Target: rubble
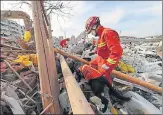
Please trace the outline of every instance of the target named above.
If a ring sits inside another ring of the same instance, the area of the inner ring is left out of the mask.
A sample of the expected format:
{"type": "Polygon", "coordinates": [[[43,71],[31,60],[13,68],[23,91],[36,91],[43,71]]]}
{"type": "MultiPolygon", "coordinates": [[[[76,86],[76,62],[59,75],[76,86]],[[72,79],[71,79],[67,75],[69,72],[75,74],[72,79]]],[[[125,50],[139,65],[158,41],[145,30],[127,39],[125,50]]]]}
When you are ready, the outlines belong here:
{"type": "MultiPolygon", "coordinates": [[[[162,82],[162,59],[161,57],[157,55],[156,50],[159,44],[159,41],[155,42],[151,42],[139,43],[138,41],[132,43],[128,42],[122,43],[122,46],[124,50],[124,53],[121,59],[121,61],[134,67],[135,71],[135,73],[131,73],[133,77],[138,76],[141,80],[154,84],[158,86],[161,86],[162,82]]],[[[118,86],[115,87],[121,86],[119,88],[119,90],[126,92],[128,91],[132,91],[140,95],[140,96],[145,98],[151,106],[155,106],[155,110],[153,110],[153,114],[156,110],[160,114],[162,110],[162,103],[161,105],[162,99],[158,97],[162,97],[162,95],[156,93],[150,90],[134,84],[124,81],[121,80],[121,81],[115,78],[114,79],[114,84],[118,86]],[[123,87],[122,85],[123,83],[123,87]]],[[[92,59],[97,55],[93,52],[95,51],[95,47],[91,48],[92,46],[87,49],[77,45],[76,43],[76,49],[78,49],[78,51],[82,51],[82,53],[80,57],[84,58],[88,58],[92,59]]],[[[116,70],[123,72],[123,71],[120,70],[116,68],[116,70]]],[[[146,100],[142,99],[143,103],[145,103],[145,101],[146,100]]],[[[79,82],[78,77],[75,77],[79,82]]],[[[83,86],[84,85],[86,84],[82,82],[83,86]]],[[[127,71],[125,73],[129,74],[127,71]]],[[[83,92],[85,91],[82,88],[83,92]]],[[[71,53],[73,53],[72,50],[71,53]]],[[[74,55],[76,53],[75,51],[74,55]]],[[[75,74],[74,74],[75,76],[77,75],[75,74]]],[[[81,82],[78,83],[81,84],[81,82]]]]}
{"type": "MultiPolygon", "coordinates": [[[[52,70],[54,73],[47,72],[47,75],[50,74],[49,78],[44,86],[46,85],[51,88],[51,91],[45,90],[42,84],[43,84],[47,76],[43,74],[42,75],[45,79],[39,79],[39,72],[38,68],[35,43],[34,41],[29,42],[30,38],[31,38],[30,31],[25,32],[24,40],[18,37],[16,41],[5,39],[1,39],[1,44],[0,44],[2,53],[0,58],[1,70],[1,100],[1,114],[48,114],[47,111],[54,103],[54,96],[60,104],[64,114],[72,114],[72,109],[77,105],[74,105],[75,102],[82,106],[84,103],[86,108],[79,108],[74,112],[78,113],[79,109],[81,113],[84,111],[89,112],[85,110],[88,109],[91,114],[92,110],[89,105],[90,104],[94,111],[99,114],[123,114],[144,114],[153,114],[155,113],[160,114],[162,111],[162,95],[153,91],[132,83],[122,80],[113,77],[113,85],[118,89],[119,93],[132,97],[130,102],[124,102],[120,100],[113,96],[108,95],[109,88],[105,88],[104,95],[109,101],[109,105],[108,110],[104,113],[101,112],[104,106],[99,98],[94,95],[88,83],[79,72],[78,69],[83,63],[65,57],[66,63],[63,58],[56,57],[57,75],[56,77],[55,70],[53,65],[50,65],[52,58],[48,58],[47,63],[43,63],[48,65],[47,68],[52,70]],[[57,92],[54,86],[54,79],[51,78],[55,76],[59,83],[59,98],[55,94],[57,92]],[[64,79],[63,74],[67,77],[71,78],[71,84],[67,84],[68,79],[64,79]],[[51,103],[45,103],[48,96],[53,99],[46,101],[51,103]],[[41,91],[41,87],[47,93],[45,94],[41,91]],[[59,60],[63,61],[62,68],[59,60]],[[66,69],[69,65],[71,72],[66,69]],[[42,97],[47,97],[43,101],[42,103],[42,97]],[[81,98],[77,100],[76,95],[81,98]],[[74,98],[70,99],[69,94],[74,98]],[[83,94],[79,90],[80,88],[83,92],[83,94]],[[68,94],[68,90],[72,92],[68,94]],[[68,66],[65,66],[67,61],[68,66]],[[74,85],[74,88],[70,85],[74,85]],[[67,90],[66,87],[69,87],[67,90]],[[72,83],[76,83],[75,85],[72,83]]],[[[139,79],[158,86],[162,86],[162,60],[160,48],[162,45],[162,43],[158,43],[159,39],[155,40],[147,38],[141,38],[131,37],[134,39],[131,43],[130,37],[122,36],[127,39],[122,40],[122,46],[124,50],[123,55],[119,64],[116,70],[133,76],[134,77],[138,76],[138,80],[139,79]]],[[[82,32],[76,39],[72,39],[69,43],[69,48],[62,49],[69,54],[73,54],[84,59],[88,61],[96,57],[95,50],[96,46],[92,45],[90,39],[86,37],[86,33],[82,32]]],[[[42,45],[46,46],[45,41],[42,41],[42,45]]],[[[51,108],[53,113],[56,106],[51,108]]],[[[49,51],[49,49],[43,48],[44,50],[49,51]]],[[[46,53],[45,57],[49,57],[46,53]]],[[[50,51],[53,51],[53,46],[50,51]]],[[[38,14],[41,16],[43,15],[40,13],[38,14]]],[[[42,36],[45,38],[48,36],[42,36]]],[[[36,40],[39,41],[38,37],[36,40]]],[[[56,105],[59,107],[59,104],[56,105]]],[[[41,54],[41,50],[39,53],[41,54]]]]}
{"type": "MultiPolygon", "coordinates": [[[[7,114],[5,113],[12,114],[23,114],[40,113],[41,110],[42,112],[42,103],[40,93],[38,96],[38,94],[31,98],[29,97],[32,96],[35,92],[39,91],[39,87],[37,87],[39,83],[38,79],[38,74],[34,72],[31,71],[31,67],[29,65],[28,67],[20,63],[13,61],[17,59],[18,55],[22,55],[32,53],[30,52],[21,52],[19,48],[20,47],[16,42],[9,40],[8,39],[4,41],[5,40],[1,39],[1,63],[1,93],[2,91],[1,98],[2,100],[0,101],[4,104],[1,105],[2,109],[1,114],[7,114]],[[25,103],[29,100],[35,100],[34,102],[32,101],[28,102],[30,103],[25,103]],[[17,50],[19,51],[15,51],[15,49],[17,50]],[[31,90],[28,89],[31,88],[31,90]],[[11,51],[13,50],[14,52],[11,51]],[[35,103],[37,102],[38,104],[35,103]],[[29,84],[29,88],[28,86],[29,84]],[[40,105],[41,103],[41,107],[40,105]]],[[[35,71],[38,71],[37,67],[38,66],[34,64],[35,71]]]]}
{"type": "MultiPolygon", "coordinates": [[[[2,52],[1,57],[1,76],[2,74],[1,80],[3,83],[1,90],[3,89],[6,99],[9,99],[9,96],[15,104],[19,104],[19,108],[15,109],[16,108],[7,107],[8,104],[3,103],[3,113],[16,113],[17,111],[27,113],[39,113],[43,112],[41,97],[40,93],[37,93],[40,91],[39,84],[38,76],[37,59],[31,60],[32,66],[31,64],[27,64],[20,60],[14,62],[14,60],[18,60],[20,56],[27,56],[31,55],[34,48],[30,51],[26,53],[26,50],[20,51],[15,51],[15,53],[10,53],[11,49],[17,49],[17,47],[21,47],[20,45],[16,45],[10,48],[12,42],[5,42],[6,45],[1,45],[1,50],[8,51],[10,52],[2,52]],[[29,88],[24,83],[8,66],[3,60],[7,60],[13,68],[21,77],[32,89],[30,92],[29,88]],[[14,99],[20,100],[20,102],[14,101],[14,99]],[[8,84],[6,85],[3,84],[8,84]]],[[[154,47],[147,47],[152,43],[145,43],[137,45],[135,42],[130,44],[121,44],[124,49],[124,53],[122,57],[121,62],[128,64],[133,67],[134,71],[133,70],[127,71],[122,71],[123,69],[115,68],[119,71],[127,73],[133,71],[129,74],[133,76],[138,76],[142,80],[159,86],[163,83],[161,82],[162,76],[162,67],[161,63],[162,59],[157,55],[155,49],[158,44],[154,43],[151,45],[154,47]]],[[[162,103],[161,95],[140,86],[115,78],[113,79],[115,86],[120,91],[126,92],[130,91],[134,92],[138,95],[145,98],[151,106],[155,106],[160,111],[162,111],[162,103]]],[[[83,43],[83,39],[79,45],[75,44],[69,44],[70,50],[64,49],[66,52],[71,53],[77,55],[82,58],[89,60],[93,59],[97,54],[94,53],[95,49],[96,48],[89,43],[83,43]]],[[[60,94],[59,98],[62,108],[65,113],[71,113],[71,107],[67,99],[67,94],[65,90],[65,85],[60,65],[59,58],[56,58],[56,63],[59,83],[60,85],[60,94]]],[[[93,96],[90,88],[86,80],[82,79],[79,80],[79,75],[76,70],[80,65],[77,61],[67,58],[66,60],[68,64],[70,69],[78,82],[79,85],[87,99],[93,96]]],[[[128,113],[132,112],[121,107],[117,111],[120,113],[128,113]]],[[[102,105],[98,104],[101,102],[98,102],[97,109],[94,108],[96,112],[102,114],[98,108],[102,108],[102,105]]],[[[143,105],[141,109],[146,106],[147,105],[143,105]]],[[[126,106],[124,105],[115,105],[118,106],[126,106]]],[[[110,113],[108,109],[106,113],[110,113]]],[[[95,107],[94,104],[90,106],[95,107]]],[[[29,59],[26,61],[30,61],[29,59]]],[[[121,66],[118,67],[121,68],[121,66]]],[[[144,101],[144,99],[141,100],[144,101]]],[[[137,101],[139,100],[134,100],[137,101]]],[[[135,103],[137,102],[132,102],[135,103]]]]}
{"type": "Polygon", "coordinates": [[[5,101],[7,103],[4,105],[8,104],[6,105],[10,105],[11,110],[13,114],[24,114],[24,112],[18,101],[12,97],[10,97],[4,94],[6,93],[2,92],[1,97],[1,99],[5,101]]]}

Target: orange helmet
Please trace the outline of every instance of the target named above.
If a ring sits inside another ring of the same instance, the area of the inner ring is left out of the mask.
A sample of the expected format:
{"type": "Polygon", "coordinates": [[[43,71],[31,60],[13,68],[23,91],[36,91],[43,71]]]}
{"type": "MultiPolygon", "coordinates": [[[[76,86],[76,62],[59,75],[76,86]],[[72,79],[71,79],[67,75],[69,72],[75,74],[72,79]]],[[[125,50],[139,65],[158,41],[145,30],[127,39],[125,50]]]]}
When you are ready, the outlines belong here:
{"type": "Polygon", "coordinates": [[[95,16],[93,16],[89,18],[86,22],[85,28],[87,33],[89,34],[94,26],[95,25],[99,24],[100,20],[99,21],[99,17],[95,16]]]}

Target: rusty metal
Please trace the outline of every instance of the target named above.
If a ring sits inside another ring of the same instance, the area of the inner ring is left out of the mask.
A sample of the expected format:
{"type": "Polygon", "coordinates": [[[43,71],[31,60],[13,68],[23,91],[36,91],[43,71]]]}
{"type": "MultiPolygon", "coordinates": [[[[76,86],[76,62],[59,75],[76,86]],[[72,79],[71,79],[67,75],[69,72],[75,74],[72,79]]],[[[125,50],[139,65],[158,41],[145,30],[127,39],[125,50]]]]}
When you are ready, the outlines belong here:
{"type": "MultiPolygon", "coordinates": [[[[32,3],[32,8],[34,24],[35,38],[36,44],[36,48],[38,60],[39,75],[40,81],[41,92],[45,93],[43,94],[48,94],[52,96],[54,98],[54,102],[52,106],[49,107],[48,112],[50,112],[52,114],[61,114],[60,111],[60,109],[57,95],[56,94],[55,95],[56,91],[52,89],[56,88],[57,90],[57,87],[54,87],[53,80],[55,80],[54,77],[55,77],[53,72],[51,68],[52,67],[50,63],[52,63],[51,61],[53,60],[50,55],[49,48],[47,41],[48,37],[47,36],[48,33],[46,33],[47,28],[43,25],[45,24],[43,14],[42,16],[41,1],[31,1],[32,3]]],[[[42,96],[43,107],[44,109],[51,103],[52,99],[48,98],[47,99],[43,97],[42,96]]]]}
{"type": "Polygon", "coordinates": [[[85,114],[83,115],[90,114],[94,114],[94,113],[91,107],[83,93],[74,77],[71,72],[66,62],[63,57],[64,56],[60,56],[60,61],[62,69],[63,74],[66,87],[69,99],[73,114],[85,114]]]}
{"type": "Polygon", "coordinates": [[[41,115],[45,113],[49,108],[50,107],[53,105],[53,102],[51,102],[39,115],[41,115]]]}

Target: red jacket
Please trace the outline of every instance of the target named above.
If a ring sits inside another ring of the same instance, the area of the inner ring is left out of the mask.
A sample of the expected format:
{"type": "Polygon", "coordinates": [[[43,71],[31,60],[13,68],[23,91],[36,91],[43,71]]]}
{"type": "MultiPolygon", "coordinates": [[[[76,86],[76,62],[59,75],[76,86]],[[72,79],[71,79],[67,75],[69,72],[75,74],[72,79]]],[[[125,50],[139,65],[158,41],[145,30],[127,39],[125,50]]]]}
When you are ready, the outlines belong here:
{"type": "Polygon", "coordinates": [[[60,46],[63,47],[67,45],[67,41],[68,40],[64,39],[60,41],[60,46]]]}
{"type": "Polygon", "coordinates": [[[118,33],[116,31],[109,28],[105,28],[102,26],[101,25],[98,29],[98,32],[97,33],[99,37],[97,46],[96,50],[98,55],[102,57],[102,58],[106,60],[106,65],[109,66],[113,64],[119,63],[118,62],[122,55],[123,51],[123,50],[120,44],[120,41],[118,33]]]}

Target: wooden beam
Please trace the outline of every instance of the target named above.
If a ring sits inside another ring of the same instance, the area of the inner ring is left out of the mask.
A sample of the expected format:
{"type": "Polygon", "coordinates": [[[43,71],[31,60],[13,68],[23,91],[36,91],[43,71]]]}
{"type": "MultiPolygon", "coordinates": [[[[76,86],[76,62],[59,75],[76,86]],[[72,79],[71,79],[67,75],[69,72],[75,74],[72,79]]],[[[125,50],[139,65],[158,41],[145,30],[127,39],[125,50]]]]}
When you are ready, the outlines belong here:
{"type": "MultiPolygon", "coordinates": [[[[134,83],[144,87],[150,89],[159,93],[162,93],[162,88],[158,86],[152,84],[138,79],[129,75],[125,74],[115,70],[113,70],[112,73],[113,75],[114,73],[115,77],[128,81],[132,83],[134,83]]],[[[54,48],[54,51],[60,54],[68,57],[69,58],[73,58],[71,59],[77,60],[83,63],[88,64],[89,64],[89,62],[79,57],[66,53],[58,49],[54,48]]]]}
{"type": "Polygon", "coordinates": [[[43,12],[44,21],[43,24],[46,29],[45,28],[45,32],[47,37],[47,43],[49,50],[49,60],[52,60],[50,61],[52,62],[48,61],[49,68],[48,68],[50,71],[50,76],[51,74],[50,80],[51,90],[54,101],[54,103],[56,110],[57,113],[61,113],[61,111],[58,98],[59,96],[59,90],[60,88],[58,80],[56,65],[56,63],[54,55],[53,46],[53,42],[51,34],[48,30],[49,28],[48,29],[48,24],[49,24],[47,19],[43,5],[43,1],[41,1],[41,8],[43,12]]]}
{"type": "Polygon", "coordinates": [[[60,56],[60,61],[62,69],[63,74],[66,87],[68,95],[72,110],[73,114],[83,114],[85,115],[90,114],[94,114],[94,113],[90,105],[84,95],[77,82],[71,72],[65,60],[64,60],[63,56],[60,56]]]}
{"type": "MultiPolygon", "coordinates": [[[[48,39],[47,39],[49,47],[50,60],[53,61],[49,63],[52,65],[50,65],[53,72],[53,77],[51,78],[52,94],[55,99],[53,100],[59,100],[58,99],[60,93],[59,89],[60,89],[57,73],[56,62],[55,56],[55,52],[53,50],[53,42],[51,29],[51,25],[50,14],[47,18],[43,5],[43,0],[41,5],[43,6],[41,6],[43,11],[43,16],[45,17],[46,23],[46,25],[44,22],[44,26],[47,26],[48,30],[46,31],[48,34],[47,33],[48,39]]],[[[56,101],[56,104],[54,101],[54,104],[58,107],[55,107],[59,109],[58,110],[61,110],[58,112],[62,113],[63,112],[62,109],[60,109],[61,106],[60,106],[58,101],[56,101]]]]}
{"type": "Polygon", "coordinates": [[[58,53],[62,55],[66,56],[75,60],[77,60],[83,63],[88,64],[89,64],[89,62],[81,58],[74,55],[69,54],[60,50],[56,48],[54,48],[54,52],[58,53]]]}
{"type": "Polygon", "coordinates": [[[55,108],[58,108],[57,111],[58,109],[57,113],[61,113],[61,111],[58,99],[60,93],[59,92],[60,86],[59,85],[57,73],[56,64],[54,53],[53,48],[53,43],[52,39],[48,39],[49,51],[49,61],[50,59],[49,63],[50,61],[49,66],[50,66],[49,70],[50,68],[52,72],[52,76],[50,77],[50,81],[51,87],[52,95],[55,101],[54,100],[55,108]]]}
{"type": "Polygon", "coordinates": [[[49,53],[49,47],[47,43],[47,39],[48,39],[46,31],[47,28],[45,28],[44,23],[44,19],[42,14],[41,5],[41,1],[32,1],[32,10],[33,14],[34,26],[35,36],[36,46],[38,61],[39,74],[40,82],[41,91],[43,94],[47,94],[51,95],[53,99],[49,98],[42,97],[43,106],[44,110],[53,100],[54,103],[47,109],[48,113],[55,114],[61,114],[60,112],[60,108],[58,108],[59,103],[57,97],[54,97],[54,94],[52,90],[53,89],[52,86],[54,86],[50,83],[53,83],[50,81],[52,77],[53,79],[53,73],[52,69],[50,69],[52,61],[50,58],[49,53]]]}
{"type": "Polygon", "coordinates": [[[162,93],[162,88],[158,86],[152,84],[142,80],[140,80],[136,78],[126,74],[120,72],[115,70],[113,70],[112,73],[113,75],[114,73],[115,77],[120,79],[125,80],[130,82],[144,87],[157,92],[160,93],[162,93]]]}

